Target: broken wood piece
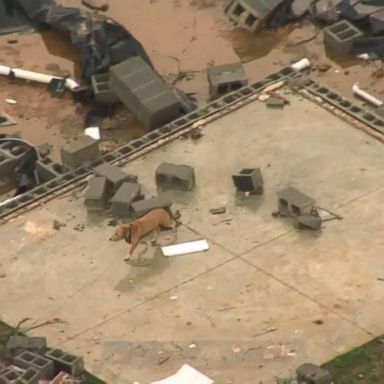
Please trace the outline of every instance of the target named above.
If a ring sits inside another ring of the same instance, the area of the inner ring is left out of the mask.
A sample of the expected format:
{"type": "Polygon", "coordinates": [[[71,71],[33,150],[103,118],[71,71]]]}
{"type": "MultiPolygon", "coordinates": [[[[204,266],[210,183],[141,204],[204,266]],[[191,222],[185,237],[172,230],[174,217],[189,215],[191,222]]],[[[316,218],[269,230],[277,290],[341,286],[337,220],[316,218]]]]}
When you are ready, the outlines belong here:
{"type": "Polygon", "coordinates": [[[221,207],[219,208],[212,209],[211,208],[210,213],[215,215],[222,214],[226,213],[226,209],[225,207],[221,207]]]}

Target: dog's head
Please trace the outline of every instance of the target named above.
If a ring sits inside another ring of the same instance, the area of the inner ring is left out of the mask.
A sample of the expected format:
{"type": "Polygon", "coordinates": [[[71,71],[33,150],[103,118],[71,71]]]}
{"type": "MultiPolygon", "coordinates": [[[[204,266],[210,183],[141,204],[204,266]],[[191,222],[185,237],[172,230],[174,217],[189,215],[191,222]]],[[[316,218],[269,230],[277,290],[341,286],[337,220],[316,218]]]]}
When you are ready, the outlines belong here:
{"type": "Polygon", "coordinates": [[[109,240],[112,241],[116,242],[117,241],[125,240],[130,243],[130,233],[131,231],[130,226],[120,224],[116,227],[114,232],[110,238],[109,240]]]}

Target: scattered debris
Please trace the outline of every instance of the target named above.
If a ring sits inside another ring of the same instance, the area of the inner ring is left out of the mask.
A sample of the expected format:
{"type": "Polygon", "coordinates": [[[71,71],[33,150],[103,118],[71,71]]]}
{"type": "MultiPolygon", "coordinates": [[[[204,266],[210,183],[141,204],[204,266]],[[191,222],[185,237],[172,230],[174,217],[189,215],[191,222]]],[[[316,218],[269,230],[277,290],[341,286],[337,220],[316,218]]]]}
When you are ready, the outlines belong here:
{"type": "Polygon", "coordinates": [[[320,319],[313,321],[314,324],[319,325],[323,325],[324,323],[324,321],[320,319]]]}
{"type": "Polygon", "coordinates": [[[78,224],[74,227],[72,228],[77,231],[82,232],[85,230],[85,226],[82,224],[78,224]]]}
{"type": "Polygon", "coordinates": [[[54,220],[53,223],[53,229],[56,230],[60,230],[61,227],[66,227],[66,224],[64,223],[62,223],[56,220],[54,220]]]}
{"type": "Polygon", "coordinates": [[[158,365],[162,365],[167,362],[170,358],[170,356],[161,356],[158,361],[158,365]]]}
{"type": "Polygon", "coordinates": [[[178,296],[176,295],[172,295],[168,298],[171,300],[173,300],[173,301],[178,299],[178,296]]]}
{"type": "Polygon", "coordinates": [[[219,208],[212,209],[211,208],[210,213],[214,215],[218,215],[226,213],[226,209],[225,207],[221,207],[219,208]]]}
{"type": "Polygon", "coordinates": [[[209,245],[207,241],[208,240],[198,240],[196,241],[188,242],[161,247],[161,248],[163,255],[169,257],[182,255],[206,251],[209,249],[209,245]]]}
{"type": "Polygon", "coordinates": [[[332,380],[332,375],[328,370],[311,363],[305,363],[297,368],[296,372],[297,378],[299,382],[310,383],[318,383],[331,384],[332,380]]]}
{"type": "Polygon", "coordinates": [[[326,72],[332,67],[331,64],[327,63],[319,63],[313,67],[314,69],[319,71],[320,72],[324,72],[322,73],[326,72]]]}
{"type": "Polygon", "coordinates": [[[13,99],[5,99],[5,102],[8,104],[13,105],[17,104],[17,101],[13,99]]]}
{"type": "Polygon", "coordinates": [[[193,128],[190,132],[190,138],[193,140],[197,140],[204,136],[203,135],[202,130],[199,128],[193,128]]]}
{"type": "Polygon", "coordinates": [[[175,374],[165,379],[158,381],[153,382],[150,384],[179,384],[183,383],[194,384],[214,384],[214,381],[208,377],[187,364],[184,364],[175,374]]]}

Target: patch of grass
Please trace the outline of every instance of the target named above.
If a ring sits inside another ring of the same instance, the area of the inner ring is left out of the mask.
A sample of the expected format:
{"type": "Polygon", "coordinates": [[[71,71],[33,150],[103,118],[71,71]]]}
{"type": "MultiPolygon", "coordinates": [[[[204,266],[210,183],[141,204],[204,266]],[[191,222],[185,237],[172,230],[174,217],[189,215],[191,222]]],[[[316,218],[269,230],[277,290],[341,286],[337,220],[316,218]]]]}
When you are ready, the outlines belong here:
{"type": "Polygon", "coordinates": [[[373,384],[384,383],[384,346],[383,339],[379,337],[353,350],[335,358],[323,366],[333,372],[335,384],[373,384]]]}
{"type": "MultiPolygon", "coordinates": [[[[6,364],[10,364],[12,362],[7,360],[6,351],[5,346],[8,340],[9,336],[15,333],[15,329],[11,327],[5,323],[1,321],[0,322],[0,362],[2,362],[6,364]]],[[[89,373],[90,372],[85,372],[84,379],[84,384],[106,384],[105,382],[99,379],[95,376],[89,373]]]]}

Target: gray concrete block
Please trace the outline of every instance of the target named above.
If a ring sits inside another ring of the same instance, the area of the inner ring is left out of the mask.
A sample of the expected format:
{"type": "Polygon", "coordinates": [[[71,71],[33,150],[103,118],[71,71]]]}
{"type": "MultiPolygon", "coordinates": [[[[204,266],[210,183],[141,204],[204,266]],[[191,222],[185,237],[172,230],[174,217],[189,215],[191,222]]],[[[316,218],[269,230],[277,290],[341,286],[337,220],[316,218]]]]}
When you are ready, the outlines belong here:
{"type": "Polygon", "coordinates": [[[186,165],[180,165],[169,163],[163,163],[156,169],[155,176],[157,186],[165,188],[173,188],[187,190],[192,190],[195,185],[195,175],[194,168],[190,166],[186,165]]]}
{"type": "Polygon", "coordinates": [[[242,169],[238,174],[232,175],[232,179],[237,191],[242,192],[247,192],[259,194],[263,193],[263,187],[264,183],[262,174],[260,168],[250,168],[246,169],[242,169]]]}
{"type": "Polygon", "coordinates": [[[14,170],[17,164],[17,159],[9,156],[3,151],[0,150],[0,179],[5,178],[13,178],[14,176],[14,170]]]}
{"type": "Polygon", "coordinates": [[[211,97],[216,98],[221,96],[225,94],[236,90],[248,84],[248,80],[245,72],[243,67],[241,63],[234,63],[232,64],[228,64],[208,67],[207,71],[207,75],[211,97]]]}
{"type": "Polygon", "coordinates": [[[105,177],[109,183],[114,192],[118,189],[123,182],[130,182],[137,183],[138,179],[135,175],[128,174],[116,166],[112,165],[108,163],[103,163],[95,168],[93,170],[96,175],[101,177],[105,177]]]}
{"type": "Polygon", "coordinates": [[[32,352],[38,353],[43,353],[47,346],[47,342],[45,337],[31,337],[16,335],[12,335],[14,336],[10,336],[6,345],[6,349],[12,354],[16,354],[26,350],[32,352]]]}
{"type": "Polygon", "coordinates": [[[296,227],[300,229],[319,230],[321,229],[322,224],[322,220],[319,216],[311,215],[303,215],[296,217],[296,227]]]}
{"type": "Polygon", "coordinates": [[[89,137],[84,135],[73,141],[61,149],[61,154],[62,164],[68,167],[73,169],[97,159],[100,155],[99,146],[99,142],[89,137]]]}
{"type": "Polygon", "coordinates": [[[152,198],[138,201],[137,202],[133,202],[131,206],[133,212],[135,216],[139,217],[144,215],[154,209],[161,208],[170,208],[172,204],[170,200],[163,197],[156,197],[152,198]]]}
{"type": "Polygon", "coordinates": [[[298,381],[303,382],[307,384],[331,384],[332,380],[332,376],[330,372],[326,369],[317,366],[311,363],[306,363],[297,368],[296,372],[298,381]]]}
{"type": "Polygon", "coordinates": [[[270,14],[284,1],[282,0],[234,0],[226,10],[226,13],[229,19],[248,31],[253,32],[264,25],[265,21],[270,14]]]}
{"type": "Polygon", "coordinates": [[[280,214],[284,216],[294,216],[310,215],[315,207],[315,200],[294,188],[290,187],[278,193],[278,209],[280,214]]]}
{"type": "Polygon", "coordinates": [[[84,203],[88,211],[92,212],[93,211],[101,211],[107,208],[108,193],[108,189],[107,180],[105,177],[101,177],[95,176],[90,179],[88,183],[88,187],[85,193],[84,199],[84,203]]]}
{"type": "Polygon", "coordinates": [[[92,88],[96,100],[103,103],[109,104],[118,103],[119,99],[110,88],[109,83],[109,72],[104,74],[99,74],[92,76],[91,81],[92,88]]]}
{"type": "Polygon", "coordinates": [[[171,121],[179,116],[182,112],[180,101],[175,92],[141,57],[133,57],[110,68],[110,73],[109,84],[110,88],[114,93],[126,106],[144,126],[147,130],[156,128],[171,121]]]}
{"type": "Polygon", "coordinates": [[[132,214],[132,210],[131,205],[134,201],[138,199],[140,195],[141,189],[140,185],[137,183],[132,183],[124,182],[117,191],[111,200],[111,212],[114,217],[128,217],[132,214]]]}
{"type": "Polygon", "coordinates": [[[285,105],[286,101],[282,99],[277,97],[272,96],[268,98],[266,102],[266,106],[269,108],[282,109],[285,105]]]}
{"type": "Polygon", "coordinates": [[[0,377],[0,384],[38,384],[39,380],[39,372],[33,368],[29,368],[23,372],[16,369],[16,367],[9,366],[1,372],[0,377]]]}
{"type": "Polygon", "coordinates": [[[62,350],[58,349],[51,349],[46,352],[45,357],[53,362],[56,375],[62,371],[70,374],[75,377],[81,376],[84,371],[84,363],[83,358],[67,353],[62,350]]]}
{"type": "Polygon", "coordinates": [[[36,369],[39,373],[39,379],[45,379],[49,380],[49,379],[53,378],[54,372],[54,366],[52,361],[44,357],[32,352],[25,351],[18,355],[14,359],[14,364],[20,367],[25,369],[32,368],[36,369]]]}
{"type": "Polygon", "coordinates": [[[328,49],[339,55],[348,55],[351,51],[353,42],[355,39],[363,36],[362,32],[347,20],[342,20],[332,25],[324,28],[323,33],[324,43],[327,49],[328,49]]]}

